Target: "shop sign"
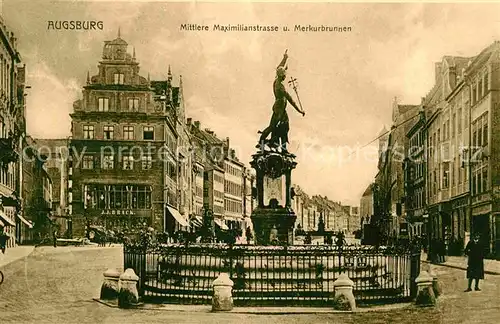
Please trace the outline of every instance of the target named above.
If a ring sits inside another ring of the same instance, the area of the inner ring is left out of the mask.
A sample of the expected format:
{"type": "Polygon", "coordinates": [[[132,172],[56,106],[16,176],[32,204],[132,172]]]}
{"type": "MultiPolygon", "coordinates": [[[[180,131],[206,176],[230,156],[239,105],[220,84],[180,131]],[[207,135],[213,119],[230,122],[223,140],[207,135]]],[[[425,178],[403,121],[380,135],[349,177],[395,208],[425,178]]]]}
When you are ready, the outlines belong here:
{"type": "Polygon", "coordinates": [[[105,209],[107,210],[102,210],[101,215],[111,215],[113,216],[132,215],[136,214],[131,210],[113,210],[105,209]]]}

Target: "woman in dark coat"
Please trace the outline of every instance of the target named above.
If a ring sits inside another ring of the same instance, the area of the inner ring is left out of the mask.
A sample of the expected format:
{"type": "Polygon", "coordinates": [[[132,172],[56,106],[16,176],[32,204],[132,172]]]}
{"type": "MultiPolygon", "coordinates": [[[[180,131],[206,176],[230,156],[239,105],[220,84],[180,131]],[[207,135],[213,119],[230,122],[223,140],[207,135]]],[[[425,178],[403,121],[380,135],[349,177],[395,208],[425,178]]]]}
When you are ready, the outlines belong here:
{"type": "Polygon", "coordinates": [[[465,249],[465,253],[468,257],[467,277],[468,279],[468,288],[464,291],[468,292],[472,291],[471,287],[472,285],[472,281],[475,280],[475,290],[480,292],[479,284],[479,280],[484,278],[484,251],[483,247],[480,242],[478,235],[474,235],[472,240],[468,242],[468,243],[465,249]]]}

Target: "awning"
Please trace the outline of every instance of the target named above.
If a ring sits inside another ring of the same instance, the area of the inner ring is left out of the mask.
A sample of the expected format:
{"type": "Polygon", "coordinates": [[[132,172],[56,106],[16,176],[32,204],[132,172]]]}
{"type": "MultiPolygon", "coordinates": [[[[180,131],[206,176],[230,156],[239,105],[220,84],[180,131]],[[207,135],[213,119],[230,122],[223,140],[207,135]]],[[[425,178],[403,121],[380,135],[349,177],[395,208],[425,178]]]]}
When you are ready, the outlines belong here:
{"type": "Polygon", "coordinates": [[[199,216],[195,216],[190,219],[190,224],[191,222],[192,227],[202,227],[203,225],[203,218],[199,216]]]}
{"type": "Polygon", "coordinates": [[[14,226],[16,225],[14,221],[9,218],[5,215],[4,211],[0,211],[0,219],[2,222],[4,227],[5,226],[14,226]]]}
{"type": "Polygon", "coordinates": [[[224,230],[228,230],[229,229],[227,225],[225,224],[223,220],[215,218],[214,221],[220,228],[224,230]]]}
{"type": "Polygon", "coordinates": [[[189,224],[185,218],[179,213],[177,209],[174,208],[167,205],[167,208],[169,212],[174,218],[181,226],[189,226],[189,224]]]}
{"type": "Polygon", "coordinates": [[[31,229],[32,227],[33,229],[33,225],[31,221],[27,220],[19,214],[17,214],[17,216],[21,221],[23,223],[31,229]]]}

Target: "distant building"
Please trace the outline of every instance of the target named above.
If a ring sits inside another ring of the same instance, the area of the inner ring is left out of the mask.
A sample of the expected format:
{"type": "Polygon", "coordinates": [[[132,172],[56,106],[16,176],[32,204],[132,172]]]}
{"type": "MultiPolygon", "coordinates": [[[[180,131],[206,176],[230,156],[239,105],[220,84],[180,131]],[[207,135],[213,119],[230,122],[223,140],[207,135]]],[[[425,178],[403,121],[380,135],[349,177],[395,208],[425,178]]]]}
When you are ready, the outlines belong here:
{"type": "Polygon", "coordinates": [[[229,138],[226,138],[224,145],[225,152],[224,157],[224,188],[225,186],[224,195],[224,199],[225,219],[230,228],[243,229],[245,220],[243,219],[244,213],[243,211],[245,194],[243,181],[244,179],[244,164],[238,160],[233,149],[230,148],[229,138]]]}
{"type": "Polygon", "coordinates": [[[373,184],[370,184],[365,190],[361,198],[360,205],[360,224],[364,225],[370,223],[370,219],[374,214],[373,191],[372,186],[373,188],[373,184]]]}
{"type": "Polygon", "coordinates": [[[47,158],[44,164],[45,169],[52,182],[52,194],[51,219],[58,225],[59,235],[64,236],[71,237],[71,218],[69,217],[68,198],[68,167],[69,147],[70,139],[35,139],[33,144],[37,149],[40,154],[44,154],[47,158]]]}
{"type": "Polygon", "coordinates": [[[201,124],[198,120],[193,122],[189,117],[187,123],[193,145],[193,150],[197,156],[199,156],[204,165],[203,182],[203,205],[204,213],[210,213],[213,215],[215,224],[222,229],[228,229],[225,219],[225,203],[224,199],[225,181],[225,174],[223,166],[224,156],[224,143],[216,136],[214,132],[209,129],[201,129],[201,124]]]}
{"type": "Polygon", "coordinates": [[[292,198],[292,208],[297,216],[295,224],[295,229],[299,228],[304,229],[305,223],[307,220],[307,214],[305,220],[304,216],[308,209],[304,207],[307,198],[307,194],[303,191],[299,185],[295,184],[292,187],[292,189],[295,194],[292,198]]]}
{"type": "Polygon", "coordinates": [[[405,201],[406,219],[409,226],[408,230],[410,238],[416,238],[425,236],[427,232],[424,223],[426,220],[426,179],[425,172],[427,163],[426,156],[426,138],[425,125],[426,121],[424,108],[422,105],[419,109],[420,115],[416,124],[411,128],[407,134],[409,140],[409,144],[406,151],[406,158],[404,164],[405,192],[405,201]]]}
{"type": "Polygon", "coordinates": [[[45,238],[51,238],[54,230],[63,235],[66,230],[66,226],[59,226],[53,215],[53,183],[49,174],[47,165],[50,158],[50,150],[39,150],[38,145],[31,137],[26,137],[23,164],[22,190],[21,194],[23,201],[23,208],[20,217],[25,225],[24,229],[17,233],[18,242],[24,244],[37,242],[45,238]]]}

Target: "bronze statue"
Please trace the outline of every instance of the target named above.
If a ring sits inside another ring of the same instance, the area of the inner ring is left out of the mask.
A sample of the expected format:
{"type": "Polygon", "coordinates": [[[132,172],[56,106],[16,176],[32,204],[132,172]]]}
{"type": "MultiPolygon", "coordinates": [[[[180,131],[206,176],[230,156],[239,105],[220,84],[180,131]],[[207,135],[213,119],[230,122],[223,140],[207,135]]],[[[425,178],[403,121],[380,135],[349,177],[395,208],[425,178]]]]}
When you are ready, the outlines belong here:
{"type": "Polygon", "coordinates": [[[287,101],[300,113],[305,117],[305,112],[297,105],[285,88],[283,82],[286,78],[286,69],[285,65],[288,57],[286,49],[282,60],[276,70],[276,77],[273,84],[273,89],[275,100],[273,107],[273,112],[269,126],[265,129],[258,132],[261,134],[257,148],[259,148],[266,144],[271,148],[276,149],[281,146],[282,151],[287,152],[286,143],[288,143],[289,121],[286,109],[287,101]],[[267,141],[267,137],[271,134],[271,138],[267,141]]]}

